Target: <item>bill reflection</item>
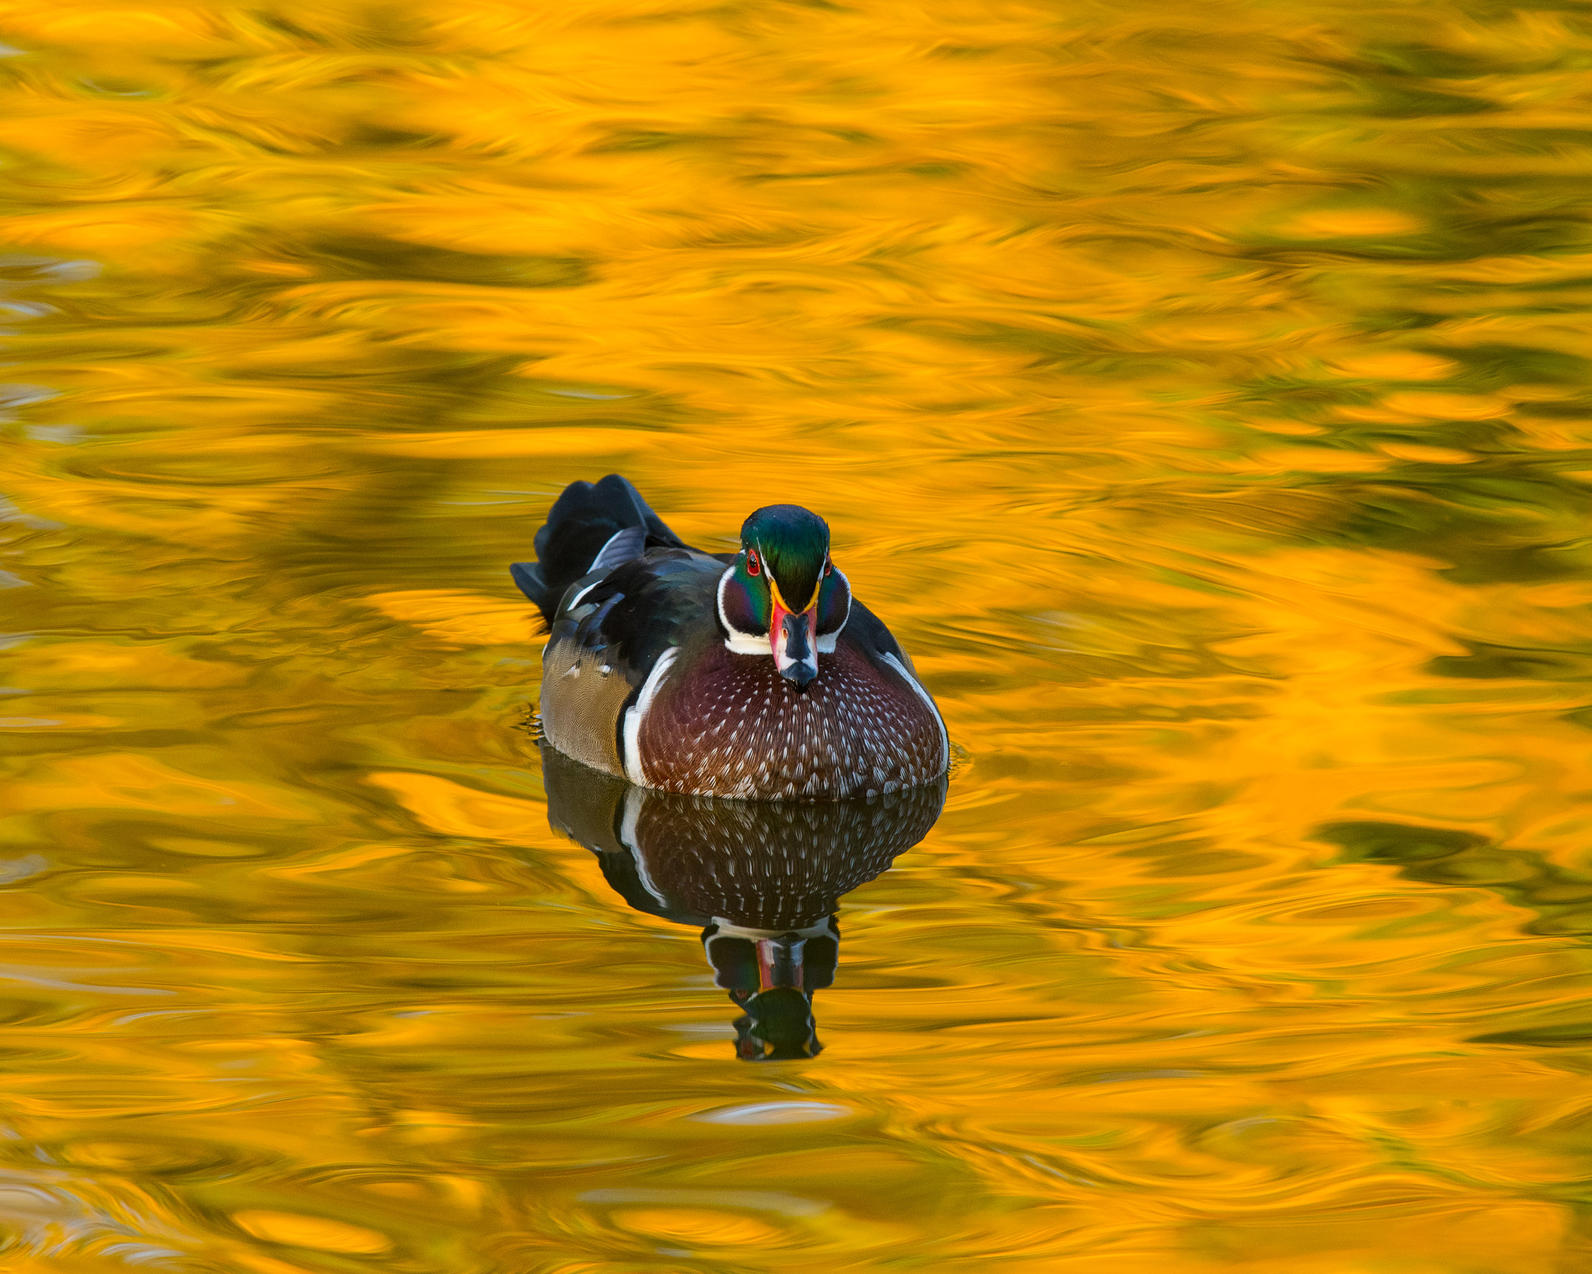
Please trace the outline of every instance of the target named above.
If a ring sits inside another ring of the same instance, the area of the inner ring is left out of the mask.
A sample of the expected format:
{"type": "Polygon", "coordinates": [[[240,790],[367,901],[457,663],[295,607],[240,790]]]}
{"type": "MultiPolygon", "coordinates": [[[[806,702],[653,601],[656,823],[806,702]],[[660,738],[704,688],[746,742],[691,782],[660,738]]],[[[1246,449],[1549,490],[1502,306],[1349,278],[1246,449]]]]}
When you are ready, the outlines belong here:
{"type": "Polygon", "coordinates": [[[921,841],[939,816],[945,799],[945,781],[875,799],[805,804],[719,800],[650,791],[587,768],[544,745],[542,752],[551,826],[596,853],[606,880],[633,909],[699,928],[716,983],[744,1013],[736,1022],[736,1055],[749,1061],[812,1057],[820,1051],[813,1009],[813,994],[834,981],[840,936],[835,914],[840,896],[885,872],[897,856],[921,841]]]}

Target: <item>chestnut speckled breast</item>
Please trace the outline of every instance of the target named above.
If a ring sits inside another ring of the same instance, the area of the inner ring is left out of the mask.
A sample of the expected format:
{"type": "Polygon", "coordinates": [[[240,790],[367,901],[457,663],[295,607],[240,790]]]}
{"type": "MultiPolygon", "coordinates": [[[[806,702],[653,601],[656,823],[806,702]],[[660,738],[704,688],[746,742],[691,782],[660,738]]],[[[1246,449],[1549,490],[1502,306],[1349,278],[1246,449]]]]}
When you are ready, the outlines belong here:
{"type": "Polygon", "coordinates": [[[805,690],[796,690],[778,673],[771,659],[740,655],[712,645],[688,667],[671,669],[659,687],[641,727],[641,775],[646,785],[670,791],[784,799],[872,796],[935,781],[944,771],[942,726],[930,700],[907,690],[910,672],[870,661],[850,645],[838,645],[830,657],[820,659],[820,673],[805,690]]]}
{"type": "Polygon", "coordinates": [[[551,632],[544,651],[540,709],[544,736],[553,747],[588,766],[666,791],[761,800],[825,800],[873,796],[935,782],[948,771],[949,743],[943,720],[909,659],[881,621],[852,597],[848,581],[830,559],[828,525],[797,505],[757,509],[743,524],[740,553],[715,555],[689,547],[664,525],[624,478],[611,474],[597,483],[575,482],[562,493],[536,537],[537,563],[514,566],[515,579],[541,610],[551,632]]]}

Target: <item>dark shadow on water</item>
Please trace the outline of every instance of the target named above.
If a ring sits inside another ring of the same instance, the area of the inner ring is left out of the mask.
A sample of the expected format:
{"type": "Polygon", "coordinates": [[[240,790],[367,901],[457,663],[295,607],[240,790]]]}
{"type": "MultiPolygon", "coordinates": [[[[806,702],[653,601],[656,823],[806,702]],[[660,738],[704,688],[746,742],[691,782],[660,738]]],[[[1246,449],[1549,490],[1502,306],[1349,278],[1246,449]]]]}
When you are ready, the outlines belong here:
{"type": "Polygon", "coordinates": [[[885,872],[897,856],[919,842],[936,822],[945,800],[945,782],[867,800],[803,804],[706,799],[649,791],[587,768],[542,745],[550,824],[597,854],[606,881],[635,910],[701,928],[704,948],[718,984],[745,1013],[736,1023],[738,1057],[751,1061],[810,1057],[820,1052],[812,1003],[814,993],[834,982],[840,936],[835,914],[839,897],[885,872]]]}
{"type": "MultiPolygon", "coordinates": [[[[1592,878],[1557,865],[1534,851],[1501,847],[1479,835],[1456,829],[1367,820],[1331,822],[1315,828],[1314,838],[1339,846],[1347,860],[1390,864],[1402,877],[1438,885],[1487,889],[1535,918],[1521,926],[1526,933],[1592,940],[1592,878]]],[[[1473,1043],[1526,1045],[1545,1048],[1585,1048],[1592,1039],[1592,1021],[1580,1011],[1558,1019],[1505,1027],[1470,1037],[1473,1043]]]]}

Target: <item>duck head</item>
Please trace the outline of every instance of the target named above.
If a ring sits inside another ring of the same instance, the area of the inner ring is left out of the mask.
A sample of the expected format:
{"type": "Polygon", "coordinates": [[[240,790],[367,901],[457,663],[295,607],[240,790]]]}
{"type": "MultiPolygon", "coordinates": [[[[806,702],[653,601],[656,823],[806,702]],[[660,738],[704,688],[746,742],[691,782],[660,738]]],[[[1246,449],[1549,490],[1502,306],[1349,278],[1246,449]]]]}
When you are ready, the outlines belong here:
{"type": "Polygon", "coordinates": [[[834,640],[849,616],[851,593],[845,576],[834,567],[829,554],[829,528],[822,518],[798,505],[775,505],[758,509],[746,519],[741,532],[742,549],[720,579],[717,608],[728,648],[739,653],[772,656],[780,674],[801,692],[818,676],[818,656],[834,649],[834,640]]]}

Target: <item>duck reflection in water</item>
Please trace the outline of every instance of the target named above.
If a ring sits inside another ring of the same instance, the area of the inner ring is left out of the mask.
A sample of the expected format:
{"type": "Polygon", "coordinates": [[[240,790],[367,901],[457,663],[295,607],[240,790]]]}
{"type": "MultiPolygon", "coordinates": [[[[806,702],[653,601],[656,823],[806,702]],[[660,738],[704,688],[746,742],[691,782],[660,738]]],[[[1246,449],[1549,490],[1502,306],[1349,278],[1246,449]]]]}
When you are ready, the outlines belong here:
{"type": "Polygon", "coordinates": [[[739,801],[687,796],[639,788],[575,762],[544,743],[542,753],[550,823],[558,830],[596,853],[606,880],[633,909],[699,928],[716,983],[745,1014],[736,1021],[738,1057],[751,1061],[811,1057],[820,1051],[812,1003],[813,993],[833,983],[838,954],[837,899],[884,872],[897,856],[923,839],[938,817],[945,801],[945,780],[875,798],[805,804],[739,801]]]}

